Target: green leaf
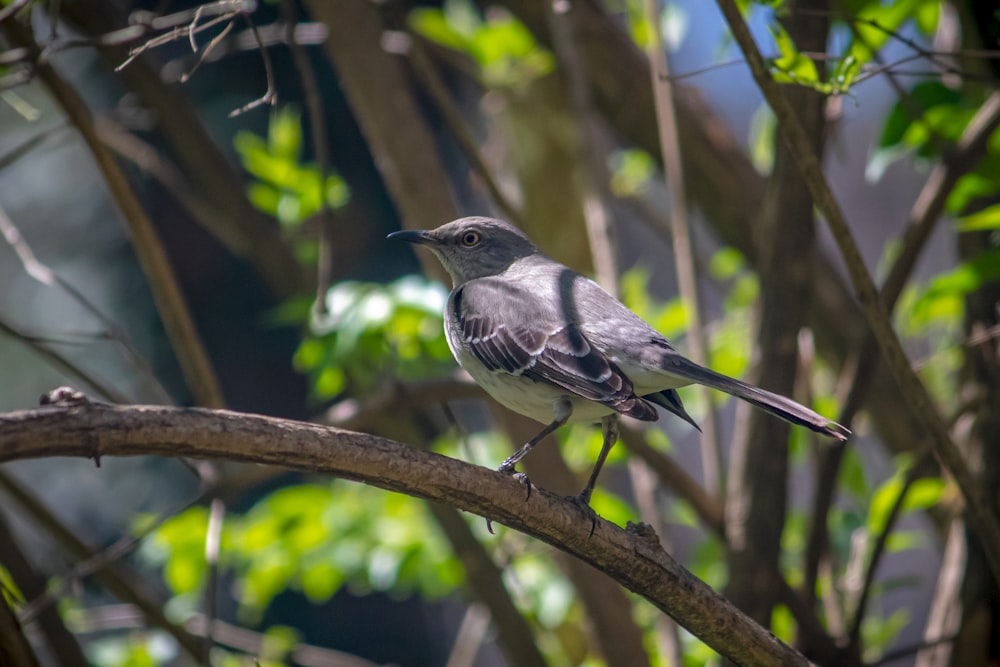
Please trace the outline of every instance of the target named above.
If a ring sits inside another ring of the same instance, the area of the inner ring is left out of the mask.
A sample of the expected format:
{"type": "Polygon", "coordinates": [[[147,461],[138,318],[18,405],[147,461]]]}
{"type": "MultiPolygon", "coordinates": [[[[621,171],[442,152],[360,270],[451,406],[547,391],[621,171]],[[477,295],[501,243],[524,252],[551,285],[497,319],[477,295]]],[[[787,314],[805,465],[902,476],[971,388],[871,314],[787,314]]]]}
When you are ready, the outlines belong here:
{"type": "Polygon", "coordinates": [[[810,86],[815,86],[821,83],[816,65],[810,58],[799,52],[787,31],[779,24],[771,24],[769,28],[778,50],[781,55],[771,63],[780,71],[775,76],[776,81],[785,81],[798,83],[810,86]]]}
{"type": "Polygon", "coordinates": [[[961,263],[955,268],[933,278],[922,294],[918,296],[913,306],[914,317],[926,319],[934,314],[935,309],[939,309],[943,301],[963,297],[967,294],[978,289],[983,285],[1000,279],[1000,250],[993,250],[981,254],[972,260],[961,263]]]}
{"type": "Polygon", "coordinates": [[[856,448],[846,448],[840,478],[841,485],[856,501],[863,502],[868,498],[869,489],[866,479],[865,467],[856,448]]]}
{"type": "Polygon", "coordinates": [[[978,212],[962,218],[959,222],[957,226],[958,231],[963,232],[977,231],[996,230],[1000,229],[1000,204],[996,204],[978,212]]]}
{"type": "Polygon", "coordinates": [[[636,196],[646,191],[650,181],[656,170],[655,162],[648,152],[637,149],[617,151],[611,158],[611,166],[612,170],[611,185],[612,192],[620,197],[636,196]]]}
{"type": "Polygon", "coordinates": [[[758,172],[764,175],[769,174],[773,168],[776,131],[776,118],[768,105],[762,104],[755,111],[751,117],[750,134],[750,155],[753,163],[758,172]]]}
{"type": "Polygon", "coordinates": [[[940,17],[941,2],[938,0],[924,0],[918,4],[913,14],[914,21],[918,29],[925,35],[933,35],[937,29],[940,17]]]}
{"type": "Polygon", "coordinates": [[[273,113],[269,124],[268,139],[268,146],[271,153],[277,158],[295,162],[300,158],[303,142],[300,113],[293,106],[286,106],[273,113]]]}
{"type": "Polygon", "coordinates": [[[879,148],[889,148],[901,143],[908,129],[914,122],[914,113],[925,113],[930,108],[943,105],[952,106],[960,102],[961,96],[960,92],[943,84],[939,81],[930,81],[917,84],[909,91],[906,103],[900,101],[895,103],[886,118],[878,143],[879,148]]]}
{"type": "Polygon", "coordinates": [[[461,52],[466,52],[469,48],[469,43],[465,36],[451,26],[444,13],[441,9],[431,8],[417,8],[410,12],[408,19],[411,27],[419,34],[440,45],[461,52]]]}
{"type": "Polygon", "coordinates": [[[709,264],[709,272],[714,279],[720,281],[729,280],[735,278],[738,273],[742,273],[746,268],[746,264],[743,256],[737,249],[728,246],[722,248],[714,253],[709,264]]]}

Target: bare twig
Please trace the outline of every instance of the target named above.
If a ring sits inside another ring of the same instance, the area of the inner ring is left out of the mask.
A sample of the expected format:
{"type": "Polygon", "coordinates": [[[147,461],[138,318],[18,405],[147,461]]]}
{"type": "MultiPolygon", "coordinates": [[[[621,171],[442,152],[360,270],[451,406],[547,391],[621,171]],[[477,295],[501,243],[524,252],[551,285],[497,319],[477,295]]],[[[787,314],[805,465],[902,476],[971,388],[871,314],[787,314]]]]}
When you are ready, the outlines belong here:
{"type": "Polygon", "coordinates": [[[885,523],[871,547],[866,570],[853,612],[852,621],[848,632],[849,646],[857,650],[860,646],[862,625],[864,620],[868,602],[871,596],[877,570],[885,551],[890,537],[901,513],[908,494],[913,484],[919,477],[919,465],[913,464],[907,471],[899,491],[885,519],[885,523]]]}
{"type": "Polygon", "coordinates": [[[263,95],[240,108],[230,112],[228,117],[233,118],[257,107],[266,104],[273,106],[277,104],[277,96],[274,81],[273,70],[269,53],[262,43],[259,31],[254,23],[248,14],[242,15],[248,25],[256,41],[262,60],[265,72],[267,88],[263,95]]]}
{"type": "Polygon", "coordinates": [[[565,73],[571,106],[581,129],[582,141],[579,147],[583,163],[580,172],[583,213],[589,241],[590,252],[597,281],[611,294],[618,295],[620,271],[616,238],[608,207],[610,196],[610,177],[606,160],[609,150],[606,133],[600,125],[594,109],[585,65],[577,47],[578,39],[575,21],[576,12],[573,4],[567,0],[544,2],[555,53],[565,73]]]}
{"type": "MultiPolygon", "coordinates": [[[[71,611],[68,615],[69,621],[76,633],[85,634],[144,627],[145,620],[140,609],[130,604],[116,604],[71,611]]],[[[336,650],[298,642],[285,656],[296,665],[303,667],[382,667],[377,664],[356,656],[336,650]]],[[[260,658],[262,650],[265,646],[265,635],[217,619],[214,624],[212,639],[215,643],[260,658]]],[[[186,629],[194,636],[205,636],[205,618],[200,615],[194,615],[186,622],[186,629]]]]}
{"type": "Polygon", "coordinates": [[[214,645],[215,625],[217,618],[217,610],[220,548],[222,531],[225,514],[225,505],[221,499],[215,497],[210,504],[209,520],[206,531],[205,552],[207,571],[204,594],[204,620],[205,628],[202,660],[206,667],[211,667],[211,651],[214,645]]]}

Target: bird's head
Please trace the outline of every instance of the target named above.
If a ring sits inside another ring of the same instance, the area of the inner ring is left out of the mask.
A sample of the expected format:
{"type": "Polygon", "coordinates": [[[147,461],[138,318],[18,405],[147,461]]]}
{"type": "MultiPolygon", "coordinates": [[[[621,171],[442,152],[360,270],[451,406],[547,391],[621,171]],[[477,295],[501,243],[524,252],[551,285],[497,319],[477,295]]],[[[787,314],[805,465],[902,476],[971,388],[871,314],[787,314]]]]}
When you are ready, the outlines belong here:
{"type": "Polygon", "coordinates": [[[407,230],[391,233],[387,238],[403,240],[412,243],[426,245],[437,257],[450,275],[456,287],[473,279],[501,274],[516,260],[538,253],[538,249],[526,235],[514,226],[501,220],[485,217],[467,217],[450,222],[432,230],[415,231],[407,230]]]}

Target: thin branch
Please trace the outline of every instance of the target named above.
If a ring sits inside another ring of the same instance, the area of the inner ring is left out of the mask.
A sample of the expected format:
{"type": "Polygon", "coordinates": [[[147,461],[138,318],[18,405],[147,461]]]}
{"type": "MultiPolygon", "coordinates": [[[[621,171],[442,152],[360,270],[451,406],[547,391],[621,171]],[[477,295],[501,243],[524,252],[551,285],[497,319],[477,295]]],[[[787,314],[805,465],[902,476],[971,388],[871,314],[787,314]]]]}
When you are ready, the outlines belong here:
{"type": "Polygon", "coordinates": [[[295,39],[295,30],[298,20],[296,4],[293,0],[280,0],[280,12],[286,24],[286,38],[294,65],[302,85],[307,111],[314,157],[318,167],[321,192],[319,219],[319,248],[317,263],[316,299],[313,306],[320,315],[327,314],[327,294],[333,282],[334,230],[334,218],[327,191],[327,183],[330,172],[330,153],[326,117],[318,80],[306,49],[295,39]]]}
{"type": "MultiPolygon", "coordinates": [[[[201,656],[201,642],[183,629],[169,621],[163,611],[163,601],[156,600],[141,590],[137,576],[122,563],[114,568],[106,568],[94,571],[94,576],[109,592],[120,600],[134,604],[141,609],[149,624],[164,630],[174,638],[183,651],[197,661],[201,656]]],[[[50,512],[28,491],[8,476],[0,473],[0,488],[18,504],[32,519],[35,525],[42,527],[62,549],[80,561],[88,561],[99,556],[70,530],[53,518],[50,512]]],[[[0,425],[6,422],[0,417],[0,425]]],[[[84,436],[79,442],[87,442],[84,436]]]]}
{"type": "Polygon", "coordinates": [[[268,49],[264,46],[258,29],[248,14],[242,14],[256,41],[262,60],[265,72],[267,88],[264,94],[240,108],[232,111],[228,114],[228,118],[233,118],[264,104],[275,106],[277,102],[277,96],[275,87],[273,69],[268,49]]]}
{"type": "Polygon", "coordinates": [[[429,53],[423,37],[408,32],[409,42],[408,54],[415,75],[438,109],[472,170],[482,182],[496,205],[506,219],[519,227],[524,228],[522,213],[502,190],[487,165],[475,140],[464,121],[461,113],[445,86],[429,53]]]}
{"type": "MultiPolygon", "coordinates": [[[[986,100],[964,131],[958,143],[932,171],[912,207],[901,241],[901,247],[880,290],[887,314],[892,312],[933,230],[942,217],[947,199],[961,176],[973,169],[986,154],[989,139],[1000,124],[1000,92],[994,92],[986,100]]],[[[818,474],[805,562],[805,582],[814,582],[822,552],[827,547],[826,518],[832,505],[836,483],[848,443],[835,443],[822,452],[818,474]]],[[[861,343],[849,382],[851,387],[840,414],[839,422],[849,427],[864,403],[870,384],[870,379],[878,363],[878,342],[870,332],[861,343]]]]}
{"type": "MultiPolygon", "coordinates": [[[[69,612],[68,616],[75,632],[85,634],[144,627],[145,621],[140,610],[133,605],[120,604],[86,608],[82,610],[69,612]]],[[[283,657],[302,667],[382,667],[375,663],[341,651],[298,642],[283,657]]],[[[216,643],[258,658],[266,645],[266,635],[216,619],[211,640],[216,643]]],[[[196,636],[205,636],[205,618],[200,615],[194,615],[186,622],[186,629],[196,636]]]]}
{"type": "Polygon", "coordinates": [[[720,653],[743,665],[808,665],[806,659],[753,622],[672,559],[647,527],[632,525],[626,531],[599,518],[595,528],[572,502],[539,488],[526,501],[522,484],[506,475],[379,437],[311,424],[228,411],[150,406],[117,407],[76,400],[0,416],[0,462],[52,456],[115,456],[154,455],[254,462],[329,474],[436,501],[484,516],[544,541],[596,567],[657,606],[720,653]]]}
{"type": "Polygon", "coordinates": [[[217,618],[218,584],[219,576],[219,558],[221,546],[221,537],[225,514],[225,504],[220,498],[214,498],[210,504],[209,520],[206,531],[205,548],[205,557],[207,572],[204,595],[204,619],[206,640],[203,645],[203,652],[202,659],[205,667],[211,667],[211,652],[214,645],[215,625],[217,618]]]}
{"type": "MultiPolygon", "coordinates": [[[[62,78],[52,66],[39,64],[39,75],[75,127],[79,130],[125,219],[129,225],[138,259],[147,275],[155,303],[189,386],[198,404],[210,406],[224,405],[221,389],[203,344],[198,334],[172,268],[151,221],[110,150],[103,144],[96,130],[92,113],[75,89],[62,78]]],[[[13,42],[29,48],[38,48],[30,29],[13,22],[5,26],[6,32],[13,42]]]]}
{"type": "MultiPolygon", "coordinates": [[[[703,310],[695,261],[695,252],[691,233],[684,174],[674,101],[675,90],[669,78],[669,66],[661,33],[660,0],[646,0],[647,21],[651,27],[648,52],[661,150],[666,182],[671,198],[670,220],[673,243],[673,252],[679,292],[686,307],[688,322],[687,340],[691,359],[704,366],[708,366],[708,346],[701,315],[703,310]]],[[[710,388],[698,384],[697,391],[706,410],[701,442],[704,483],[708,492],[718,498],[725,499],[725,472],[722,465],[723,455],[717,413],[710,388]]]]}
{"type": "Polygon", "coordinates": [[[711,495],[672,458],[650,446],[641,432],[626,425],[621,434],[623,443],[630,453],[642,459],[656,474],[662,484],[671,489],[682,499],[687,501],[708,530],[721,540],[725,541],[724,507],[717,498],[711,495]]]}
{"type": "Polygon", "coordinates": [[[907,471],[899,492],[894,500],[886,517],[885,524],[872,545],[867,567],[854,610],[853,616],[848,635],[849,646],[859,651],[860,647],[862,625],[864,620],[868,602],[871,596],[877,570],[886,549],[889,539],[902,512],[904,504],[910,490],[919,477],[919,466],[915,462],[907,471]]]}
{"type": "MultiPolygon", "coordinates": [[[[72,283],[64,279],[49,267],[40,261],[4,209],[0,205],[0,235],[14,250],[26,273],[37,281],[49,287],[57,287],[64,291],[78,304],[104,327],[104,332],[98,335],[114,342],[121,348],[130,364],[138,371],[161,401],[165,403],[173,402],[168,393],[159,382],[143,355],[134,347],[123,329],[109,317],[92,301],[72,283]]],[[[118,402],[125,402],[122,396],[118,393],[118,402]]],[[[94,384],[89,374],[85,379],[94,384]]],[[[81,371],[76,365],[72,364],[71,368],[81,371]]],[[[57,354],[46,348],[46,352],[57,354]]],[[[36,350],[40,350],[40,343],[36,350]]]]}
{"type": "Polygon", "coordinates": [[[618,295],[620,270],[615,230],[610,218],[608,203],[610,199],[610,177],[607,164],[609,149],[606,133],[600,125],[594,109],[586,67],[578,47],[580,41],[576,24],[577,10],[569,0],[556,0],[543,2],[555,53],[562,68],[569,93],[570,106],[581,129],[581,140],[577,148],[583,161],[579,171],[583,213],[595,275],[598,283],[611,294],[618,295]]]}
{"type": "MultiPolygon", "coordinates": [[[[46,583],[46,577],[36,569],[38,559],[35,551],[29,556],[18,542],[5,516],[8,511],[0,511],[0,562],[23,596],[28,599],[44,594],[46,583]]],[[[44,638],[46,649],[60,667],[87,667],[89,663],[84,655],[77,637],[69,631],[57,609],[51,607],[37,618],[35,627],[39,632],[33,633],[44,638]]],[[[22,616],[19,620],[24,627],[30,624],[22,616]]]]}
{"type": "Polygon", "coordinates": [[[27,346],[59,372],[84,383],[104,398],[117,403],[127,403],[130,399],[125,393],[121,391],[113,384],[84,369],[71,359],[59,352],[50,348],[43,340],[22,331],[18,328],[0,319],[0,333],[20,341],[27,346]]]}
{"type": "Polygon", "coordinates": [[[877,340],[886,364],[898,387],[903,402],[931,439],[935,455],[953,477],[966,502],[970,522],[981,538],[985,556],[994,575],[1000,580],[1000,527],[995,516],[984,500],[972,474],[961,453],[952,441],[945,425],[925,386],[912,368],[889,319],[885,305],[869,273],[844,215],[823,173],[821,165],[800,122],[781,88],[771,76],[749,29],[734,0],[717,0],[736,41],[747,59],[752,74],[777,118],[779,130],[799,163],[816,205],[826,222],[838,246],[866,318],[877,340]]]}
{"type": "Polygon", "coordinates": [[[23,630],[8,603],[5,595],[0,592],[0,662],[6,667],[39,667],[40,664],[23,630]]]}

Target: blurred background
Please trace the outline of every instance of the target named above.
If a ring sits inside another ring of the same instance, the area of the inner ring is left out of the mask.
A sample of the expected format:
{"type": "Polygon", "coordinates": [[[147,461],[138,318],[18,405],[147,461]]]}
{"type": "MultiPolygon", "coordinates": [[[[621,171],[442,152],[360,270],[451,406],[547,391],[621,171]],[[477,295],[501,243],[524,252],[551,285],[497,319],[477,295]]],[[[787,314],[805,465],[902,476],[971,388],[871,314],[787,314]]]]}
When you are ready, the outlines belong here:
{"type": "MultiPolygon", "coordinates": [[[[593,503],[612,522],[646,521],[680,562],[819,665],[994,665],[1000,663],[1000,592],[957,488],[929,454],[930,440],[881,361],[838,251],[715,3],[626,0],[409,2],[405,0],[159,2],[22,0],[0,4],[0,411],[29,409],[54,386],[71,385],[99,401],[207,406],[313,421],[376,433],[493,468],[538,428],[494,404],[457,370],[443,337],[440,314],[451,285],[430,255],[384,238],[397,228],[426,229],[465,215],[500,216],[524,228],[548,255],[594,277],[696,360],[808,404],[853,429],[855,438],[836,447],[719,396],[684,388],[681,395],[703,433],[669,416],[652,425],[628,424],[593,503]]],[[[42,665],[442,665],[703,665],[722,661],[710,649],[602,574],[501,525],[491,535],[480,518],[349,482],[261,467],[152,458],[21,461],[0,466],[0,585],[42,665]]],[[[801,0],[741,4],[745,18],[810,139],[903,343],[995,517],[1000,506],[1000,363],[998,357],[1000,139],[996,64],[1000,19],[988,3],[930,0],[801,0]]],[[[566,427],[524,462],[535,485],[575,493],[601,447],[598,428],[566,427]]]]}

